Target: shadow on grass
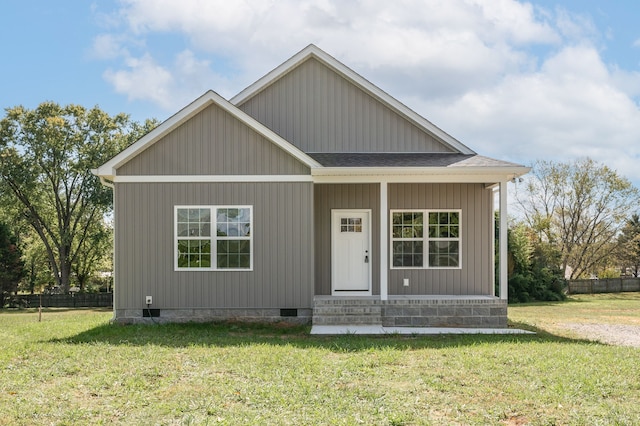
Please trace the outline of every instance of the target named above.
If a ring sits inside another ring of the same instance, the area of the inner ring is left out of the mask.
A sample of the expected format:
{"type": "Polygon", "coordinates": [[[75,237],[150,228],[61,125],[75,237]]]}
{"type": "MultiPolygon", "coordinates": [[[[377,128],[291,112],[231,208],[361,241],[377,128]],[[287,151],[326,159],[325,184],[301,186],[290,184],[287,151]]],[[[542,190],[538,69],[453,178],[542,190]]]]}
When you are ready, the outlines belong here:
{"type": "Polygon", "coordinates": [[[310,326],[294,326],[274,324],[216,323],[170,323],[151,325],[127,325],[105,324],[64,339],[48,340],[55,343],[80,344],[94,344],[173,347],[219,347],[244,346],[258,344],[280,346],[291,346],[297,348],[322,348],[338,352],[364,351],[372,349],[383,348],[410,350],[428,348],[432,349],[469,346],[491,343],[542,343],[595,344],[587,340],[575,339],[558,336],[524,323],[510,323],[510,327],[534,331],[536,335],[483,335],[479,334],[469,335],[452,334],[436,335],[402,335],[394,334],[370,336],[358,335],[319,336],[309,334],[310,326]]]}

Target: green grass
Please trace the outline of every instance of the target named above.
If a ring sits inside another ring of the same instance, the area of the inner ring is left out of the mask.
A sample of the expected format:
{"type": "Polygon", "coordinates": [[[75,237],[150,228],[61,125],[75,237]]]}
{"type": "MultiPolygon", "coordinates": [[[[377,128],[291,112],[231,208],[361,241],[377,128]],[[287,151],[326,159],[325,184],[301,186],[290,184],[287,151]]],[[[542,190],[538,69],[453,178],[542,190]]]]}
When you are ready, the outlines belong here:
{"type": "Polygon", "coordinates": [[[624,319],[630,324],[638,324],[638,295],[625,295],[618,298],[579,297],[563,303],[516,306],[509,309],[513,321],[541,332],[531,336],[358,336],[322,337],[308,335],[308,328],[253,325],[170,324],[157,326],[110,326],[111,312],[96,310],[53,310],[44,312],[42,322],[37,322],[37,311],[0,312],[0,425],[65,424],[144,424],[210,425],[263,424],[283,425],[544,424],[640,424],[640,349],[610,346],[560,336],[546,325],[605,317],[624,319]]]}

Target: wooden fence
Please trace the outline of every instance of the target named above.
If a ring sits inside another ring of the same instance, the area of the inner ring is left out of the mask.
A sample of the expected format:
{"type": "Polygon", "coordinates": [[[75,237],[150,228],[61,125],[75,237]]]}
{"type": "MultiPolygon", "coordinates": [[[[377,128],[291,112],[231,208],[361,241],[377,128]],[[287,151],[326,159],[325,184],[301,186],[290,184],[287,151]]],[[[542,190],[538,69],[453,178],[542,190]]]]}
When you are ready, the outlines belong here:
{"type": "Polygon", "coordinates": [[[82,294],[61,294],[23,295],[11,297],[13,299],[19,299],[20,306],[27,307],[39,307],[41,302],[43,307],[67,307],[71,308],[82,307],[109,307],[113,306],[113,293],[84,293],[82,294]]]}
{"type": "Polygon", "coordinates": [[[598,279],[594,279],[572,280],[567,282],[567,294],[582,294],[605,293],[628,292],[636,292],[640,291],[640,278],[634,278],[620,278],[598,279]]]}

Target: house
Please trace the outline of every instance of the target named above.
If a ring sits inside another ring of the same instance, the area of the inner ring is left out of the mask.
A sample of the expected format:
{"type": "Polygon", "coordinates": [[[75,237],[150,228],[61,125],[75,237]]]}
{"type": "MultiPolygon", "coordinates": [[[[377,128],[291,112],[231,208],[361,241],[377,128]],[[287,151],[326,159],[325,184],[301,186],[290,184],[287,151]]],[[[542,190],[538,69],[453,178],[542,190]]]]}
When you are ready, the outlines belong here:
{"type": "Polygon", "coordinates": [[[323,325],[350,325],[501,328],[507,326],[506,214],[501,214],[499,291],[496,296],[494,199],[497,192],[501,211],[506,212],[507,182],[528,172],[527,167],[481,156],[314,45],[310,45],[228,101],[210,90],[93,172],[113,188],[115,227],[115,280],[114,313],[116,322],[241,320],[254,321],[290,321],[323,325]]]}

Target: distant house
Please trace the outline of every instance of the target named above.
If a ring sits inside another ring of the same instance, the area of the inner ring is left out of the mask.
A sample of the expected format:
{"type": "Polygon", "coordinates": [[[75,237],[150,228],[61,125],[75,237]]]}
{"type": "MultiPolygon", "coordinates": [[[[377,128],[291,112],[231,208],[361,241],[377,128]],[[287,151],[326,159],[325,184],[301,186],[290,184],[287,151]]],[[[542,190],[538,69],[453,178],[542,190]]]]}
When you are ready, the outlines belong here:
{"type": "Polygon", "coordinates": [[[314,45],[310,45],[228,101],[210,90],[93,172],[114,188],[115,218],[115,318],[117,322],[163,321],[203,321],[229,319],[256,321],[294,321],[325,325],[356,325],[442,327],[507,327],[506,249],[506,222],[502,214],[499,297],[495,295],[494,246],[494,191],[498,187],[500,204],[505,212],[507,182],[527,172],[529,168],[479,155],[314,45]]]}

